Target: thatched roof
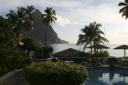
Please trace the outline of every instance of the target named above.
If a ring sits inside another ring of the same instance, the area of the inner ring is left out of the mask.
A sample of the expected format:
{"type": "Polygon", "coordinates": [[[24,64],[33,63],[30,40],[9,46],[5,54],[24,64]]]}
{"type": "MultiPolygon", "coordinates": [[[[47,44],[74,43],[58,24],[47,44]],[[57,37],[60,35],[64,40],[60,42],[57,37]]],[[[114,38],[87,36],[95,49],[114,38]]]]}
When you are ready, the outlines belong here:
{"type": "Polygon", "coordinates": [[[102,49],[109,49],[109,47],[99,44],[95,44],[95,45],[87,47],[87,48],[91,48],[102,49]]]}
{"type": "Polygon", "coordinates": [[[76,53],[80,52],[79,51],[71,48],[64,50],[53,54],[53,56],[58,57],[74,57],[76,53]]]}
{"type": "Polygon", "coordinates": [[[128,45],[123,45],[119,46],[113,49],[128,49],[128,45]]]}

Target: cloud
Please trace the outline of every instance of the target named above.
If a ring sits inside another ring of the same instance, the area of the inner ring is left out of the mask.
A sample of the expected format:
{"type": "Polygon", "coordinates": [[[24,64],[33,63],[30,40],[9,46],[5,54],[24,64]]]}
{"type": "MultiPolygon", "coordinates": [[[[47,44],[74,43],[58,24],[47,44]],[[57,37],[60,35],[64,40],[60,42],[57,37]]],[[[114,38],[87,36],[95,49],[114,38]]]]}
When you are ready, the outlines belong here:
{"type": "Polygon", "coordinates": [[[56,15],[57,19],[56,23],[58,24],[56,25],[64,26],[68,24],[70,24],[70,20],[66,17],[63,17],[59,15],[56,15]]]}
{"type": "Polygon", "coordinates": [[[127,44],[128,43],[128,39],[127,36],[128,38],[128,33],[124,32],[126,33],[122,32],[115,32],[117,33],[110,34],[108,37],[109,41],[113,44],[127,44]]]}
{"type": "Polygon", "coordinates": [[[21,1],[19,0],[0,0],[0,10],[9,9],[10,7],[10,9],[17,6],[21,5],[21,1]]]}
{"type": "Polygon", "coordinates": [[[52,7],[56,10],[58,19],[56,24],[54,27],[55,30],[60,37],[72,43],[76,42],[78,38],[78,34],[80,33],[80,29],[87,25],[91,22],[95,21],[102,24],[102,28],[101,29],[106,33],[106,37],[109,39],[110,43],[120,43],[127,42],[128,40],[128,39],[127,39],[123,37],[128,37],[128,35],[120,33],[128,33],[128,20],[125,20],[125,18],[122,18],[120,13],[119,12],[120,7],[118,7],[118,3],[123,0],[37,0],[0,0],[0,13],[3,12],[4,12],[9,9],[13,9],[17,7],[17,6],[32,5],[39,9],[43,12],[44,8],[48,6],[52,7]],[[116,37],[119,36],[118,38],[116,37]]]}
{"type": "MultiPolygon", "coordinates": [[[[128,37],[128,35],[125,35],[125,36],[119,33],[117,34],[114,33],[121,32],[128,32],[128,27],[127,29],[128,25],[128,21],[121,17],[121,13],[120,15],[119,12],[118,2],[114,2],[116,3],[107,3],[101,4],[97,6],[92,4],[93,5],[87,6],[86,5],[82,8],[77,8],[77,10],[72,9],[72,11],[70,10],[66,16],[70,17],[69,18],[72,22],[72,27],[73,29],[76,28],[73,23],[73,22],[77,22],[81,23],[79,25],[79,29],[81,29],[81,26],[87,25],[91,22],[96,21],[97,23],[101,23],[102,24],[102,28],[101,29],[106,33],[106,37],[110,40],[110,43],[123,43],[128,41],[128,39],[127,39],[123,37],[128,37]],[[118,38],[116,37],[119,36],[118,38]],[[115,42],[116,41],[118,42],[115,42]]],[[[78,35],[80,33],[75,33],[78,35]]],[[[74,38],[74,42],[75,40],[77,38],[74,38]]],[[[75,36],[77,37],[79,36],[75,36]]]]}

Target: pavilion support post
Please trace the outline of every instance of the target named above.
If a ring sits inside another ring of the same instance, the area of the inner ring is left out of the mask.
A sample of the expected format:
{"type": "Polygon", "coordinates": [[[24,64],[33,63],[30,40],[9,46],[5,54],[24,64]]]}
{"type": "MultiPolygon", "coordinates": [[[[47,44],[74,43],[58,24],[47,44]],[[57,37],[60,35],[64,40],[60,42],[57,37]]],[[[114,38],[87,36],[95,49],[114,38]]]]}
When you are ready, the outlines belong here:
{"type": "Polygon", "coordinates": [[[93,54],[93,49],[91,47],[91,54],[93,54]]]}
{"type": "Polygon", "coordinates": [[[124,49],[124,58],[126,58],[126,49],[124,49]]]}

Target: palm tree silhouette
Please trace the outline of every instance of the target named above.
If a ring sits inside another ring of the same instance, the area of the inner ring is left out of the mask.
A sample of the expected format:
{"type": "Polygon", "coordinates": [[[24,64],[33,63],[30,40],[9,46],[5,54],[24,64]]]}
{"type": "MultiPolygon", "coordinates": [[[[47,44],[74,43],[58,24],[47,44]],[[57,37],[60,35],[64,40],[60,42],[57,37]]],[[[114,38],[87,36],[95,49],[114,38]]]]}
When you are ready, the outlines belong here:
{"type": "MultiPolygon", "coordinates": [[[[55,23],[56,19],[57,21],[56,14],[55,10],[54,10],[51,8],[47,7],[44,12],[46,12],[42,15],[43,19],[43,23],[47,25],[48,28],[51,24],[55,23]]],[[[45,46],[47,46],[47,27],[45,30],[45,46]]]]}
{"type": "Polygon", "coordinates": [[[124,0],[124,2],[120,2],[118,5],[122,7],[119,12],[120,13],[121,13],[123,17],[125,17],[127,20],[128,16],[128,0],[124,0]]]}
{"type": "MultiPolygon", "coordinates": [[[[104,34],[102,30],[100,30],[101,24],[97,24],[96,22],[92,22],[94,23],[90,23],[87,27],[86,25],[81,31],[83,32],[79,35],[79,38],[77,42],[77,45],[81,45],[80,44],[84,45],[83,51],[84,49],[85,51],[86,46],[89,45],[91,46],[95,44],[100,44],[106,42],[108,42],[108,40],[103,36],[104,34]]],[[[91,55],[92,53],[92,47],[91,49],[91,55]]]]}
{"type": "Polygon", "coordinates": [[[18,44],[21,40],[23,36],[23,32],[24,34],[25,32],[30,30],[31,28],[32,30],[32,23],[33,25],[32,18],[32,12],[34,11],[34,7],[32,6],[28,6],[27,8],[21,7],[17,7],[17,11],[16,12],[12,10],[9,11],[11,12],[6,15],[8,18],[8,19],[11,23],[13,29],[17,36],[18,42],[18,44]]]}
{"type": "Polygon", "coordinates": [[[7,47],[14,46],[15,44],[15,34],[12,30],[11,28],[10,30],[10,24],[8,20],[9,19],[4,18],[6,17],[0,16],[0,45],[7,47]]]}

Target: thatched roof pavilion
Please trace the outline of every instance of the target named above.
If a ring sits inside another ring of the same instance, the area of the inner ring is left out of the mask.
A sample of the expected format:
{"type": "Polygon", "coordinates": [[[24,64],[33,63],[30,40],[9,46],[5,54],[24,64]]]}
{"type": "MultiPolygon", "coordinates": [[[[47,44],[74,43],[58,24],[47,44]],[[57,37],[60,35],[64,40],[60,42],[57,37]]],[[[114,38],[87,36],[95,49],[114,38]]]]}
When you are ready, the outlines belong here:
{"type": "Polygon", "coordinates": [[[54,55],[52,56],[59,57],[78,57],[74,54],[77,54],[79,51],[80,53],[80,51],[70,48],[65,50],[52,54],[54,55]]]}
{"type": "Polygon", "coordinates": [[[124,51],[124,59],[126,56],[126,50],[128,49],[128,45],[123,45],[119,46],[113,49],[123,49],[124,51]]]}

